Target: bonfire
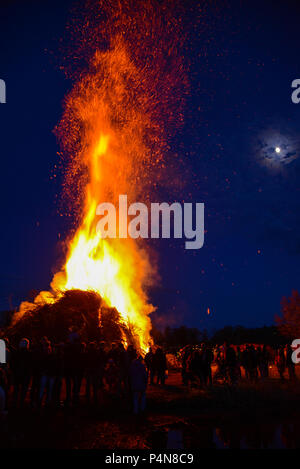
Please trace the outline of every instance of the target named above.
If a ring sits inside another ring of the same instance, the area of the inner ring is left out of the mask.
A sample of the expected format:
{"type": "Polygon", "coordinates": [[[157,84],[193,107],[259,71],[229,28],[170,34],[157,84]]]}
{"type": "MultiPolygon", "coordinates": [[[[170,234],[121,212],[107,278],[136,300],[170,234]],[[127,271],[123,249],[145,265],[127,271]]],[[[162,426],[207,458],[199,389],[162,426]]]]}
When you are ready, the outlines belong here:
{"type": "Polygon", "coordinates": [[[133,325],[129,323],[125,324],[116,308],[109,307],[103,299],[97,292],[76,290],[68,290],[58,299],[52,303],[46,303],[35,306],[31,311],[27,311],[22,317],[7,328],[6,334],[15,344],[23,337],[28,337],[33,341],[37,343],[46,335],[52,342],[56,343],[68,341],[71,334],[76,332],[83,341],[93,341],[91,340],[103,341],[108,344],[114,342],[125,343],[139,350],[139,342],[137,333],[133,325]]]}
{"type": "MultiPolygon", "coordinates": [[[[97,224],[96,208],[102,202],[116,205],[120,194],[126,194],[129,203],[150,198],[151,191],[156,192],[160,171],[166,167],[164,156],[169,148],[165,136],[165,125],[182,123],[181,100],[184,79],[183,64],[177,49],[179,23],[170,14],[167,3],[159,8],[159,2],[124,1],[120,2],[88,1],[82,22],[74,26],[75,46],[71,68],[64,67],[68,78],[76,79],[64,102],[64,113],[55,130],[61,149],[61,166],[63,170],[63,213],[73,220],[73,229],[67,241],[65,261],[53,277],[49,290],[40,292],[32,303],[23,302],[15,316],[13,330],[23,335],[43,334],[54,339],[65,339],[69,328],[75,326],[88,338],[95,336],[122,340],[124,344],[136,342],[141,350],[146,351],[151,343],[151,313],[155,309],[148,299],[147,289],[156,276],[154,263],[147,247],[142,239],[130,239],[120,231],[115,239],[108,239],[96,230],[97,224]],[[83,69],[78,71],[78,57],[82,57],[83,69]]],[[[126,223],[121,218],[120,225],[126,223]]]]}

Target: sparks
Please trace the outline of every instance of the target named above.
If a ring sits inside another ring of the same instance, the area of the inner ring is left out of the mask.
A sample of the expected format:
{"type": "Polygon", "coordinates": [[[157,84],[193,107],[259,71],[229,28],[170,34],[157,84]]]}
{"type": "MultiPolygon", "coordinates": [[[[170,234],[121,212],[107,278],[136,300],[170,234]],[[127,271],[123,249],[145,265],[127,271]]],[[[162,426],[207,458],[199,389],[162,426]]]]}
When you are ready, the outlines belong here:
{"type": "Polygon", "coordinates": [[[96,231],[96,208],[101,201],[115,204],[121,194],[127,194],[129,200],[137,200],[139,191],[145,193],[147,188],[153,186],[153,173],[157,176],[166,146],[164,131],[165,116],[173,115],[177,123],[180,106],[177,96],[184,82],[183,62],[177,52],[176,45],[179,36],[173,21],[166,21],[167,29],[161,28],[161,12],[154,9],[151,2],[129,2],[125,1],[119,2],[95,2],[95,8],[108,8],[105,23],[94,24],[87,16],[84,27],[76,28],[76,32],[82,35],[82,44],[92,44],[87,54],[89,58],[87,70],[80,75],[65,100],[64,114],[56,129],[66,164],[64,185],[66,202],[70,211],[77,215],[78,225],[72,238],[68,240],[66,259],[60,271],[54,275],[50,291],[41,292],[34,300],[34,304],[23,302],[16,314],[17,319],[38,304],[53,303],[68,290],[75,289],[98,292],[108,306],[117,308],[123,321],[133,332],[140,349],[146,351],[151,341],[150,332],[151,328],[150,313],[155,309],[148,300],[145,288],[153,277],[154,267],[145,248],[134,239],[101,239],[96,231]],[[145,61],[148,56],[154,57],[149,67],[145,61]],[[133,11],[128,25],[128,7],[133,11]],[[101,36],[107,46],[106,50],[99,40],[101,36]],[[174,56],[172,61],[169,56],[171,50],[174,56]],[[123,30],[128,32],[125,38],[123,30]],[[152,170],[152,178],[148,173],[152,170]]]}

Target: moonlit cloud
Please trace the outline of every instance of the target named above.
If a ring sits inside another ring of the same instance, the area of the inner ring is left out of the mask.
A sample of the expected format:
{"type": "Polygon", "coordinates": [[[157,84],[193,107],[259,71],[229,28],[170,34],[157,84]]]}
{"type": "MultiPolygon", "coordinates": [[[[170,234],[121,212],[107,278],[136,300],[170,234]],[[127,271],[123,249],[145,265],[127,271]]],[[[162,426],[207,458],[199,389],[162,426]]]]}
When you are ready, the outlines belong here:
{"type": "Polygon", "coordinates": [[[258,161],[263,165],[268,167],[271,169],[280,170],[284,166],[291,164],[299,156],[300,143],[298,138],[290,134],[284,134],[272,129],[261,134],[258,139],[256,153],[258,161]]]}

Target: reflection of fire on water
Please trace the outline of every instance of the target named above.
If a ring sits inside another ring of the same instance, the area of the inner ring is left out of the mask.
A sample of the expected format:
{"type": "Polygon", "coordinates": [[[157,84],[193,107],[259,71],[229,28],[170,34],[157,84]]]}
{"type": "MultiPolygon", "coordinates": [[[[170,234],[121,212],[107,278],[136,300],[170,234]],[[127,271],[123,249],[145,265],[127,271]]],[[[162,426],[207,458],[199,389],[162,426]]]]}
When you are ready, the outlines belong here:
{"type": "Polygon", "coordinates": [[[83,25],[75,27],[78,54],[84,54],[89,66],[80,75],[71,91],[66,97],[64,113],[56,131],[62,147],[62,153],[65,165],[64,198],[79,221],[77,230],[68,243],[66,260],[62,269],[54,275],[51,285],[51,291],[42,292],[35,298],[34,303],[22,302],[16,318],[44,303],[54,303],[66,290],[73,289],[98,292],[108,305],[117,308],[124,322],[132,324],[138,332],[140,346],[145,350],[149,345],[151,324],[149,316],[154,307],[148,302],[145,288],[153,274],[153,267],[140,240],[126,239],[102,239],[96,232],[96,206],[103,201],[116,204],[119,194],[127,194],[129,200],[138,200],[139,193],[149,197],[149,188],[153,183],[152,177],[164,166],[163,151],[166,147],[163,122],[171,123],[172,119],[181,121],[178,89],[182,86],[183,68],[174,43],[176,27],[164,5],[156,2],[143,2],[123,1],[102,5],[98,2],[87,2],[88,14],[83,25]],[[177,114],[172,108],[176,96],[177,114]],[[104,31],[109,37],[103,36],[104,31]]]}

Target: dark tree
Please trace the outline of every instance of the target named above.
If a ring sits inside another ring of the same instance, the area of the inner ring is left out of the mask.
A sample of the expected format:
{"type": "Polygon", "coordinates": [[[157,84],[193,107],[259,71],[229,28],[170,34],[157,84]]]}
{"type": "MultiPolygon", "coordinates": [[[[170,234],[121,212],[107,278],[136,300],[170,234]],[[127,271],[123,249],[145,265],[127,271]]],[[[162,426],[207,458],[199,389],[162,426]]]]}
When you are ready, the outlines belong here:
{"type": "Polygon", "coordinates": [[[294,290],[290,297],[283,297],[281,301],[281,308],[282,316],[276,316],[275,319],[279,330],[282,335],[291,339],[300,338],[300,295],[298,291],[294,290]]]}

